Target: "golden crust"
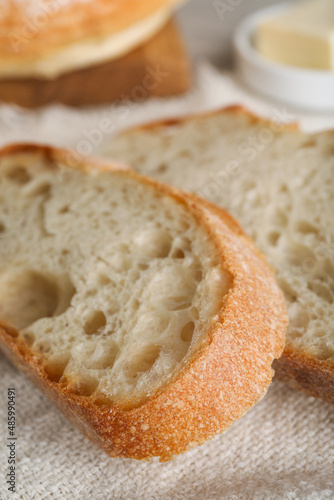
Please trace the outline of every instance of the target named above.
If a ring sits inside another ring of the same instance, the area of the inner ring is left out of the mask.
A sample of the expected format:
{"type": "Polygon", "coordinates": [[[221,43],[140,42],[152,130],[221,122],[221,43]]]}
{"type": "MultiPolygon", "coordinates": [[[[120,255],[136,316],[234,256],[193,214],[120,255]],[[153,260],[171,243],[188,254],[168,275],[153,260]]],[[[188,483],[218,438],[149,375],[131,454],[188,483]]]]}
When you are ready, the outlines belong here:
{"type": "MultiPolygon", "coordinates": [[[[334,363],[330,360],[320,360],[306,351],[294,348],[291,344],[287,344],[283,354],[280,359],[275,361],[274,366],[276,378],[286,383],[294,388],[305,392],[314,397],[318,397],[330,403],[334,403],[334,363]]],[[[164,127],[178,125],[194,119],[205,119],[211,116],[228,113],[245,115],[253,124],[273,125],[272,121],[261,118],[255,115],[243,106],[235,105],[227,107],[201,114],[195,114],[180,118],[161,120],[130,128],[122,132],[122,134],[145,130],[158,130],[164,127]]],[[[282,131],[288,131],[295,132],[299,130],[297,123],[281,124],[282,131]]]]}
{"type": "Polygon", "coordinates": [[[73,43],[87,39],[115,34],[145,19],[162,9],[172,7],[177,4],[179,0],[94,0],[87,1],[75,0],[62,1],[48,0],[42,2],[37,2],[33,0],[2,0],[0,7],[0,60],[28,61],[33,60],[73,43]]]}
{"type": "MultiPolygon", "coordinates": [[[[90,159],[83,161],[72,158],[71,167],[88,169],[88,165],[102,170],[111,169],[119,175],[130,176],[170,197],[171,201],[183,205],[209,235],[217,250],[222,266],[232,274],[233,282],[229,293],[222,300],[218,314],[214,317],[209,331],[194,353],[186,359],[181,369],[170,382],[142,404],[130,408],[124,408],[119,404],[97,403],[90,397],[71,394],[67,387],[49,380],[43,366],[43,361],[18,337],[18,333],[4,324],[0,325],[0,347],[8,358],[32,380],[82,431],[85,435],[112,456],[145,459],[157,456],[164,461],[208,440],[223,431],[239,418],[265,394],[272,377],[271,365],[274,358],[279,357],[283,349],[287,318],[283,296],[268,266],[238,225],[227,213],[194,196],[182,192],[130,171],[120,170],[107,163],[102,167],[90,159]]],[[[69,152],[47,147],[16,145],[0,151],[0,156],[30,152],[64,164],[69,152]]]]}
{"type": "Polygon", "coordinates": [[[294,122],[283,124],[278,124],[269,119],[262,118],[254,114],[249,110],[241,105],[231,105],[202,113],[200,114],[196,113],[187,115],[180,118],[169,118],[157,120],[127,128],[120,132],[120,135],[126,134],[138,131],[149,130],[159,130],[159,128],[163,128],[171,126],[178,126],[189,121],[189,122],[195,119],[199,120],[203,119],[204,120],[210,117],[228,113],[233,114],[239,114],[247,117],[251,124],[262,124],[265,126],[273,126],[276,131],[278,126],[282,128],[282,131],[298,131],[299,129],[298,124],[294,122]]]}

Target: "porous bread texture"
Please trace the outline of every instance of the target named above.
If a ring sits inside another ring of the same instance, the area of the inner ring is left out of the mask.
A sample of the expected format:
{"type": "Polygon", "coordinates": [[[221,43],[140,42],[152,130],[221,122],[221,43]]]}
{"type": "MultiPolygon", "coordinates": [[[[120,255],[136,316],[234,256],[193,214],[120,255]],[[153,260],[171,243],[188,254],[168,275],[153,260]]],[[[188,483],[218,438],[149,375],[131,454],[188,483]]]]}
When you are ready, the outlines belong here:
{"type": "Polygon", "coordinates": [[[112,456],[147,460],[155,456],[164,461],[210,439],[230,426],[265,394],[272,378],[272,361],[282,354],[287,318],[282,294],[266,261],[230,215],[203,200],[98,159],[80,160],[70,152],[46,146],[15,145],[0,150],[0,168],[2,207],[2,226],[0,280],[0,348],[90,439],[112,456]]]}
{"type": "MultiPolygon", "coordinates": [[[[330,131],[314,135],[302,134],[296,128],[264,121],[253,116],[240,108],[231,108],[212,114],[150,125],[123,133],[106,146],[105,154],[112,158],[119,158],[130,163],[140,172],[198,194],[225,208],[238,219],[245,230],[267,257],[272,267],[276,270],[279,283],[285,295],[289,316],[286,353],[299,355],[301,353],[308,358],[298,358],[299,367],[295,373],[284,374],[285,381],[297,376],[297,380],[290,380],[293,386],[305,389],[312,394],[334,402],[334,225],[333,221],[334,205],[334,133],[330,131]],[[319,377],[313,382],[320,385],[318,389],[310,383],[310,370],[316,369],[309,360],[318,361],[326,372],[326,378],[319,377]],[[321,384],[328,388],[321,395],[321,384]]],[[[278,363],[284,362],[284,357],[278,363]]]]}
{"type": "Polygon", "coordinates": [[[221,268],[213,243],[185,208],[160,195],[152,188],[138,184],[135,179],[109,173],[93,175],[74,170],[66,175],[57,174],[32,156],[7,158],[1,161],[0,190],[1,217],[0,274],[0,318],[18,329],[32,351],[43,354],[49,377],[68,386],[75,393],[108,398],[112,401],[141,401],[168,381],[181,366],[188,351],[192,351],[203,337],[231,284],[231,275],[221,268]]]}

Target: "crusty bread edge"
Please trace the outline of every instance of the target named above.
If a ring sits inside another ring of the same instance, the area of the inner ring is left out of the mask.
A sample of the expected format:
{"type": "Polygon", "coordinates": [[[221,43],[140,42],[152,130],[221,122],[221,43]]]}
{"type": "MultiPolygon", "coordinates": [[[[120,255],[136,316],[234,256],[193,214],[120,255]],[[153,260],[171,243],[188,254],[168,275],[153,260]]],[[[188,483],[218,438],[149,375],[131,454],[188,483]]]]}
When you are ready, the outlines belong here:
{"type": "MultiPolygon", "coordinates": [[[[42,56],[56,52],[69,45],[120,33],[144,21],[160,11],[174,11],[184,0],[157,0],[153,2],[146,0],[139,2],[135,0],[92,0],[81,3],[68,1],[65,9],[60,6],[47,17],[48,22],[38,25],[38,29],[34,29],[33,36],[26,36],[22,27],[23,23],[34,24],[34,15],[27,16],[25,2],[14,1],[7,2],[0,21],[1,30],[0,41],[0,61],[14,61],[29,62],[42,56]],[[21,42],[22,37],[26,43],[21,42]]],[[[40,14],[46,14],[47,6],[40,8],[40,14]]],[[[142,40],[138,40],[138,46],[142,40]]],[[[35,2],[30,0],[30,4],[35,2]]]]}
{"type": "MultiPolygon", "coordinates": [[[[156,455],[163,461],[206,441],[227,428],[239,418],[265,394],[272,378],[271,360],[280,356],[284,346],[284,336],[287,320],[283,296],[274,279],[268,265],[253,252],[252,245],[245,235],[241,241],[235,235],[242,230],[225,211],[216,208],[196,197],[164,185],[128,170],[112,167],[111,163],[86,159],[72,160],[71,167],[102,170],[115,169],[121,175],[131,176],[151,186],[178,203],[185,206],[211,236],[219,252],[224,248],[223,256],[224,264],[235,277],[231,292],[222,299],[220,310],[206,338],[172,381],[153,397],[137,407],[125,409],[117,405],[97,405],[89,397],[72,394],[64,387],[48,379],[41,360],[17,336],[17,332],[4,324],[0,325],[0,347],[8,358],[20,369],[81,429],[84,434],[113,457],[119,456],[146,460],[156,455]],[[242,248],[250,275],[243,275],[235,248],[224,247],[226,239],[242,248]],[[268,328],[268,316],[276,326],[268,328]],[[251,291],[253,301],[249,300],[251,291]]],[[[0,151],[0,156],[25,152],[42,155],[53,162],[66,163],[68,151],[43,146],[29,145],[14,145],[0,151]]]]}
{"type": "MultiPolygon", "coordinates": [[[[127,164],[117,160],[110,160],[96,156],[85,156],[81,155],[71,148],[60,148],[44,144],[24,143],[13,143],[0,148],[0,159],[7,156],[18,154],[33,154],[42,158],[49,162],[50,166],[54,165],[57,163],[64,165],[65,169],[70,168],[79,169],[88,172],[95,171],[99,172],[117,169],[118,170],[133,170],[132,167],[127,164]]],[[[59,169],[59,165],[54,167],[59,169]]]]}
{"type": "Polygon", "coordinates": [[[285,131],[289,130],[293,132],[299,131],[299,127],[297,122],[280,123],[270,119],[257,116],[252,111],[241,105],[235,104],[199,113],[193,113],[178,117],[172,117],[155,120],[132,126],[122,130],[118,134],[118,136],[126,135],[129,133],[138,132],[168,127],[177,126],[195,120],[204,120],[208,118],[225,114],[232,114],[230,113],[239,114],[245,116],[254,124],[259,124],[261,123],[265,126],[273,127],[276,130],[280,128],[285,131]]]}
{"type": "MultiPolygon", "coordinates": [[[[275,377],[279,380],[283,381],[293,388],[303,391],[312,396],[320,398],[330,403],[334,403],[334,363],[330,360],[319,360],[306,351],[298,350],[287,344],[284,352],[280,359],[275,361],[274,365],[275,371],[275,377]]],[[[176,126],[193,120],[204,119],[226,113],[235,113],[247,116],[251,123],[277,128],[277,124],[271,120],[260,117],[256,115],[246,108],[239,105],[234,105],[199,114],[193,114],[178,118],[171,118],[160,120],[129,128],[120,132],[120,136],[130,133],[163,128],[170,126],[176,126]]],[[[299,132],[299,128],[297,123],[287,123],[278,125],[284,132],[299,132]]],[[[326,133],[332,133],[334,137],[334,130],[326,130],[326,133]]]]}

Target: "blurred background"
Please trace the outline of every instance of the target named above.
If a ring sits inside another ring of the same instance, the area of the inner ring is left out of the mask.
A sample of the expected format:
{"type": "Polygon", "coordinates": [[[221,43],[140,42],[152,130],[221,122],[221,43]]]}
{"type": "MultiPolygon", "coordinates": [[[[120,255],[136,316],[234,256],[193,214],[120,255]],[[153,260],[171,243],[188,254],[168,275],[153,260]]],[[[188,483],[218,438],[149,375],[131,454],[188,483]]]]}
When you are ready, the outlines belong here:
{"type": "MultiPolygon", "coordinates": [[[[234,31],[240,21],[249,14],[264,7],[276,4],[283,3],[279,0],[221,0],[191,0],[182,6],[177,14],[177,18],[185,38],[188,49],[193,60],[205,58],[220,68],[231,68],[233,63],[232,44],[232,39],[234,31]]],[[[293,0],[289,2],[292,4],[293,0]]]]}
{"type": "MultiPolygon", "coordinates": [[[[275,71],[266,80],[254,65],[247,74],[250,79],[257,79],[251,86],[237,69],[233,40],[238,25],[252,13],[282,3],[278,0],[188,0],[176,8],[172,17],[178,22],[169,21],[152,37],[123,56],[116,59],[81,68],[68,68],[66,72],[49,80],[28,75],[28,78],[13,78],[0,80],[0,145],[17,141],[38,141],[75,148],[81,154],[104,153],[112,136],[122,129],[152,120],[200,112],[235,104],[241,104],[257,114],[276,120],[283,115],[285,122],[297,122],[304,131],[313,132],[334,127],[334,71],[322,72],[327,80],[327,94],[319,90],[312,80],[306,89],[303,73],[297,68],[291,68],[300,75],[294,83],[290,100],[283,99],[289,94],[291,67],[283,68],[282,82],[277,80],[275,71]],[[322,97],[322,107],[298,107],[294,97],[300,98],[300,89],[304,91],[304,102],[309,103],[308,96],[322,97]],[[149,90],[145,85],[146,78],[153,76],[155,83],[149,90]],[[101,132],[101,124],[106,118],[111,125],[101,132]],[[333,104],[331,110],[327,109],[327,95],[333,104]],[[161,68],[165,75],[161,79],[156,68],[161,68]],[[101,137],[93,141],[93,135],[101,137]]],[[[45,42],[50,41],[49,27],[54,19],[52,15],[45,23],[45,42]]],[[[288,7],[297,1],[283,2],[288,7]]],[[[262,59],[255,54],[255,59],[261,63],[262,59]]],[[[326,7],[331,12],[330,2],[326,7]]]]}

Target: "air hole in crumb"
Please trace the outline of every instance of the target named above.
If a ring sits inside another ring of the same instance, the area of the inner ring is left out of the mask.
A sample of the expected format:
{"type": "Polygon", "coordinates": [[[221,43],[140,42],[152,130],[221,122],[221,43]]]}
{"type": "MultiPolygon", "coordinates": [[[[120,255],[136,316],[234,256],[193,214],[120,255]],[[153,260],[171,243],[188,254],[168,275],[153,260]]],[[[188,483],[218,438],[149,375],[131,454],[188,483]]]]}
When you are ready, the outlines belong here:
{"type": "Polygon", "coordinates": [[[143,271],[147,269],[148,269],[149,265],[149,264],[144,262],[140,262],[138,265],[139,269],[143,271]]]}
{"type": "Polygon", "coordinates": [[[138,310],[140,305],[139,301],[136,299],[134,299],[132,305],[133,303],[133,306],[134,310],[138,310]]]}
{"type": "Polygon", "coordinates": [[[51,342],[47,341],[40,341],[39,343],[35,345],[35,347],[38,351],[42,353],[46,353],[50,352],[51,348],[51,342]]]}
{"type": "Polygon", "coordinates": [[[161,164],[156,168],[156,172],[161,173],[163,173],[167,171],[167,165],[165,164],[161,164]]]}
{"type": "Polygon", "coordinates": [[[59,214],[64,214],[69,212],[69,205],[64,205],[66,206],[61,207],[59,211],[59,214]]]}
{"type": "Polygon", "coordinates": [[[100,333],[102,329],[106,326],[106,317],[104,313],[100,310],[96,311],[92,314],[90,316],[86,321],[84,326],[84,330],[87,335],[91,335],[100,333]]]}
{"type": "Polygon", "coordinates": [[[70,359],[70,354],[69,353],[56,356],[47,361],[44,367],[49,379],[53,382],[59,382],[62,377],[66,367],[70,359]]]}
{"type": "Polygon", "coordinates": [[[315,147],[317,144],[316,140],[312,138],[309,139],[303,143],[301,145],[302,149],[303,148],[315,147]]]}
{"type": "Polygon", "coordinates": [[[334,299],[329,289],[324,284],[317,282],[313,283],[309,283],[308,285],[308,289],[314,293],[319,297],[324,300],[330,304],[333,304],[334,299]]]}
{"type": "Polygon", "coordinates": [[[177,258],[182,259],[185,257],[185,254],[183,250],[178,248],[176,249],[175,250],[172,255],[173,258],[177,258]]]}
{"type": "Polygon", "coordinates": [[[94,403],[100,406],[101,406],[105,405],[110,406],[111,401],[110,398],[109,398],[103,394],[97,394],[94,399],[94,403]]]}
{"type": "Polygon", "coordinates": [[[268,234],[268,241],[271,246],[276,246],[281,235],[282,234],[276,231],[273,231],[268,234]]]}
{"type": "Polygon", "coordinates": [[[34,333],[30,331],[27,331],[22,333],[22,336],[24,340],[29,347],[31,347],[35,341],[36,338],[34,333]]]}
{"type": "Polygon", "coordinates": [[[18,184],[23,185],[27,183],[31,180],[31,176],[30,175],[25,168],[21,166],[18,166],[13,168],[7,173],[6,177],[13,182],[17,183],[18,184]]]}
{"type": "Polygon", "coordinates": [[[284,279],[286,278],[282,278],[279,282],[280,287],[284,293],[284,295],[287,301],[291,303],[296,302],[298,297],[296,292],[289,281],[290,280],[284,279]]]}
{"type": "Polygon", "coordinates": [[[57,309],[59,301],[59,292],[58,287],[55,281],[51,276],[47,276],[35,271],[20,270],[18,271],[11,271],[6,273],[0,277],[0,318],[8,322],[19,330],[27,327],[39,319],[45,317],[52,317],[55,313],[57,309]]]}
{"type": "Polygon", "coordinates": [[[197,281],[201,281],[203,277],[203,274],[202,269],[198,268],[197,270],[196,268],[195,274],[195,278],[197,281]]]}
{"type": "Polygon", "coordinates": [[[297,231],[303,234],[318,234],[318,230],[315,226],[311,224],[307,221],[301,221],[296,224],[296,231],[297,231]]]}
{"type": "Polygon", "coordinates": [[[75,386],[70,391],[74,394],[82,396],[89,396],[93,394],[97,388],[99,384],[98,380],[92,377],[88,377],[84,379],[76,382],[75,386]]]}
{"type": "Polygon", "coordinates": [[[35,196],[44,195],[49,193],[51,189],[51,185],[47,182],[41,182],[32,187],[29,191],[29,195],[31,196],[35,196]]]}
{"type": "Polygon", "coordinates": [[[0,223],[0,233],[4,232],[5,230],[5,226],[1,221],[0,223]]]}
{"type": "Polygon", "coordinates": [[[117,356],[117,351],[115,350],[107,356],[105,356],[101,363],[101,369],[107,369],[113,367],[114,364],[117,356]]]}
{"type": "Polygon", "coordinates": [[[105,286],[109,284],[110,284],[111,281],[109,277],[104,274],[100,274],[98,278],[98,281],[101,286],[105,286]]]}
{"type": "Polygon", "coordinates": [[[143,347],[135,354],[132,359],[127,368],[127,373],[130,378],[134,379],[140,373],[146,372],[151,369],[154,364],[159,356],[161,351],[161,346],[151,344],[143,347]]]}
{"type": "Polygon", "coordinates": [[[181,337],[182,341],[189,343],[191,341],[193,334],[195,326],[194,322],[192,321],[190,322],[188,322],[182,329],[181,333],[181,337]]]}

